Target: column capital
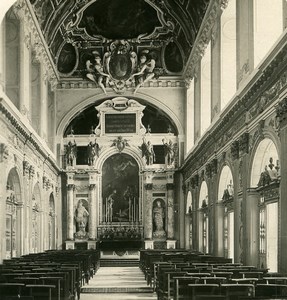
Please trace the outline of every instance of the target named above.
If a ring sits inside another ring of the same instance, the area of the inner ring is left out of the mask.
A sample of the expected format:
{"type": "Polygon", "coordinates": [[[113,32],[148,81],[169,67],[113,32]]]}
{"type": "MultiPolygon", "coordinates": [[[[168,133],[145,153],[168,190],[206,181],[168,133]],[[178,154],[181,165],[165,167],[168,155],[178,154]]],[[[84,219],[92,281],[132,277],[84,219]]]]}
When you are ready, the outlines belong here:
{"type": "Polygon", "coordinates": [[[145,189],[148,190],[152,190],[153,186],[153,184],[151,183],[146,183],[145,185],[145,189]]]}
{"type": "Polygon", "coordinates": [[[285,127],[287,124],[287,97],[285,97],[279,102],[276,108],[276,117],[277,127],[280,128],[285,127]]]}
{"type": "Polygon", "coordinates": [[[175,185],[173,184],[175,183],[167,183],[166,186],[167,190],[174,190],[175,185]]]}
{"type": "Polygon", "coordinates": [[[74,190],[75,188],[75,184],[67,184],[67,187],[68,191],[74,190]]]}
{"type": "Polygon", "coordinates": [[[94,190],[96,186],[96,184],[92,183],[93,184],[89,184],[89,188],[90,190],[94,190]]]}

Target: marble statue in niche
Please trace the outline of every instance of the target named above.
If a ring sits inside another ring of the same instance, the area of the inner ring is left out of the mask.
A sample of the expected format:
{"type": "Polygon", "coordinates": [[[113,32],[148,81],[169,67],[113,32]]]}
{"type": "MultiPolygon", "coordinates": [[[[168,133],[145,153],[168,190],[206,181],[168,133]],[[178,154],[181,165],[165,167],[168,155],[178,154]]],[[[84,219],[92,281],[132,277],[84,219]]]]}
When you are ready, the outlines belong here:
{"type": "Polygon", "coordinates": [[[166,235],[166,233],[164,229],[165,211],[165,210],[162,204],[162,201],[158,199],[157,201],[156,199],[153,209],[153,229],[154,227],[153,233],[153,237],[156,238],[164,238],[166,235]]]}
{"type": "Polygon", "coordinates": [[[78,238],[86,238],[88,235],[87,231],[86,233],[86,228],[88,221],[89,213],[85,207],[84,208],[82,200],[79,200],[77,207],[75,211],[76,230],[75,237],[78,238]]]}

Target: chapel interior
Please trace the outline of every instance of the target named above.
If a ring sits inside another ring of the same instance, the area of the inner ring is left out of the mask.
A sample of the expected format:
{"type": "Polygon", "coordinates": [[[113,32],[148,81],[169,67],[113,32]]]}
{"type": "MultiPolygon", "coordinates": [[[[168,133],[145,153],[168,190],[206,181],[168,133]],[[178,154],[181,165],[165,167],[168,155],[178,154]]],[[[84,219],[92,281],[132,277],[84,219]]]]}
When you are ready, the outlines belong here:
{"type": "MultiPolygon", "coordinates": [[[[47,295],[35,287],[28,288],[31,299],[99,299],[82,296],[88,282],[105,264],[115,267],[136,263],[152,290],[151,297],[138,299],[211,299],[217,292],[199,297],[200,291],[190,286],[188,295],[181,298],[161,284],[161,262],[199,263],[215,267],[220,264],[241,268],[248,266],[253,279],[242,283],[249,285],[246,297],[223,289],[221,281],[218,299],[262,299],[259,295],[287,299],[287,85],[287,0],[16,0],[4,0],[0,5],[0,272],[0,300],[14,276],[7,274],[13,264],[48,257],[57,261],[76,262],[84,274],[67,296],[59,293],[53,298],[54,289],[50,287],[47,295]],[[261,292],[268,283],[266,276],[282,278],[273,282],[277,292],[261,292]]],[[[182,288],[182,281],[168,281],[173,284],[182,288]]],[[[28,281],[21,281],[23,292],[28,281]]]]}

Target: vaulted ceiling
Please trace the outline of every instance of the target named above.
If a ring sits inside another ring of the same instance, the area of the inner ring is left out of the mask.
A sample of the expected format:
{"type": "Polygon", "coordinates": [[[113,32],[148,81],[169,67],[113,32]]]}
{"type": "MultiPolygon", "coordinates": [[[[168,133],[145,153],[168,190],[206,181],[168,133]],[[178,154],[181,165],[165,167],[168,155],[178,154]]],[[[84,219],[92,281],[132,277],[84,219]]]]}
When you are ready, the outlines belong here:
{"type": "Polygon", "coordinates": [[[69,77],[82,77],[85,69],[85,62],[91,55],[92,51],[96,50],[102,55],[111,48],[111,43],[124,40],[137,55],[143,50],[152,51],[156,58],[156,65],[159,75],[180,75],[184,65],[187,61],[203,18],[210,0],[30,0],[33,9],[52,56],[60,74],[69,77]]]}

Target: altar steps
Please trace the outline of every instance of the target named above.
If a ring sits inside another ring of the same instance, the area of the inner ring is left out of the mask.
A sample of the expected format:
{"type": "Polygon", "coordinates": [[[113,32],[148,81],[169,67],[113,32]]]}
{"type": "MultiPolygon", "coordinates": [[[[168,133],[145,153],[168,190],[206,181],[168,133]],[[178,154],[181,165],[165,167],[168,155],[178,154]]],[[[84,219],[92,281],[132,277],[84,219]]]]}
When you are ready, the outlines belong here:
{"type": "Polygon", "coordinates": [[[134,266],[138,267],[139,265],[139,260],[137,259],[115,259],[109,258],[111,259],[105,258],[106,259],[101,258],[100,261],[100,266],[103,267],[125,267],[134,266]]]}
{"type": "Polygon", "coordinates": [[[118,266],[108,267],[103,267],[101,266],[96,273],[89,283],[81,288],[81,300],[109,300],[113,299],[122,300],[156,300],[157,298],[151,287],[147,286],[144,276],[138,266],[126,266],[122,267],[118,266]]]}

